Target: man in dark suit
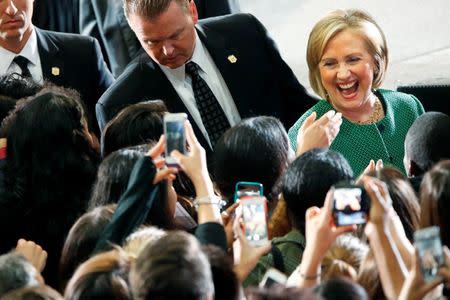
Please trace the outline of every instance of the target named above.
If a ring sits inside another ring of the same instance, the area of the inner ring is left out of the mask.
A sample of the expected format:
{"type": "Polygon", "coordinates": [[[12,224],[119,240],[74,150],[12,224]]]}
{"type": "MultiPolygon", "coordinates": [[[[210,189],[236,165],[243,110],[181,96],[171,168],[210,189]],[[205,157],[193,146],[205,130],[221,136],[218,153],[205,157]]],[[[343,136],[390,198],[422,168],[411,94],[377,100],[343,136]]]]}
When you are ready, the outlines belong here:
{"type": "Polygon", "coordinates": [[[0,6],[0,74],[15,72],[28,76],[39,82],[47,80],[57,85],[73,88],[80,93],[89,113],[93,116],[96,103],[105,90],[111,85],[114,79],[108,70],[104,61],[97,41],[93,38],[72,34],[66,34],[42,30],[32,25],[33,5],[33,0],[16,0],[14,1],[1,1],[0,6]]]}
{"type": "Polygon", "coordinates": [[[291,126],[299,116],[314,103],[313,99],[300,84],[289,67],[282,59],[273,41],[269,38],[265,29],[257,19],[247,14],[237,14],[203,20],[196,26],[198,19],[195,3],[188,0],[164,0],[164,5],[156,6],[150,1],[134,1],[124,0],[124,7],[130,26],[136,34],[146,53],[133,62],[97,103],[96,109],[98,122],[101,128],[121,109],[129,104],[139,102],[145,99],[163,99],[171,112],[187,112],[197,136],[205,148],[212,149],[216,140],[211,141],[211,132],[205,119],[210,113],[202,114],[202,101],[198,102],[195,86],[199,81],[197,75],[203,78],[212,93],[223,111],[216,115],[224,115],[229,123],[222,130],[237,123],[240,119],[258,115],[271,115],[279,118],[286,127],[291,126]],[[192,74],[191,63],[197,65],[198,73],[192,74]]]}
{"type": "MultiPolygon", "coordinates": [[[[99,41],[102,51],[113,74],[117,78],[124,70],[127,65],[142,52],[141,46],[135,35],[128,24],[124,14],[122,0],[80,0],[80,33],[94,37],[99,41]]],[[[199,19],[240,12],[238,0],[194,0],[197,7],[199,19]]]]}

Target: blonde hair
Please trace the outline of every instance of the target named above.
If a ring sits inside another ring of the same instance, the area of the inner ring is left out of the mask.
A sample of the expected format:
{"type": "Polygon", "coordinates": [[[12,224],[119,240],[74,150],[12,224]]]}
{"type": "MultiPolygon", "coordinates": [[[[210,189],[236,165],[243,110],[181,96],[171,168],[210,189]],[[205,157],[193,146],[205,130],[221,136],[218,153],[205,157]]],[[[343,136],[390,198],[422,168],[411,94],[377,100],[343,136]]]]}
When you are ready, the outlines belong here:
{"type": "Polygon", "coordinates": [[[378,88],[383,82],[388,63],[388,50],[385,36],[380,27],[370,15],[363,11],[359,10],[350,9],[348,10],[336,10],[330,13],[320,20],[313,28],[309,36],[307,48],[307,61],[309,69],[309,78],[311,86],[315,92],[323,98],[327,98],[327,93],[322,83],[319,66],[324,51],[329,41],[337,35],[345,30],[350,30],[360,35],[365,41],[368,52],[372,55],[375,65],[374,76],[372,84],[372,88],[378,88]]]}
{"type": "Polygon", "coordinates": [[[368,246],[358,238],[352,235],[347,234],[338,237],[332,247],[326,253],[322,262],[322,280],[324,281],[339,277],[346,277],[356,282],[358,272],[362,262],[369,250],[368,246]]]}
{"type": "Polygon", "coordinates": [[[153,226],[146,226],[140,228],[130,235],[126,239],[123,246],[123,249],[132,260],[135,260],[138,256],[141,250],[149,243],[153,243],[166,234],[167,233],[163,230],[153,226]]]}

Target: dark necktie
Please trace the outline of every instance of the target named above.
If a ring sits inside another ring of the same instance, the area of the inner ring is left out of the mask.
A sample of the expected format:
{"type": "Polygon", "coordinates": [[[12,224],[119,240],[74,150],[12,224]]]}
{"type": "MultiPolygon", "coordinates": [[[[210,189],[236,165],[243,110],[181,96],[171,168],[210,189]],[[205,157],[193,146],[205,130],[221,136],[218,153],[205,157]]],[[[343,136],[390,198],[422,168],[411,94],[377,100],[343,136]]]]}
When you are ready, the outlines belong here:
{"type": "Polygon", "coordinates": [[[26,58],[20,55],[18,56],[16,56],[13,61],[14,62],[19,66],[22,72],[22,76],[25,77],[32,77],[29,69],[28,68],[28,64],[29,60],[26,58]]]}
{"type": "Polygon", "coordinates": [[[194,95],[201,118],[209,137],[213,149],[218,140],[227,129],[230,128],[230,124],[222,108],[211,90],[207,84],[199,74],[199,67],[196,63],[191,61],[192,62],[187,63],[185,67],[186,73],[191,76],[194,95]]]}

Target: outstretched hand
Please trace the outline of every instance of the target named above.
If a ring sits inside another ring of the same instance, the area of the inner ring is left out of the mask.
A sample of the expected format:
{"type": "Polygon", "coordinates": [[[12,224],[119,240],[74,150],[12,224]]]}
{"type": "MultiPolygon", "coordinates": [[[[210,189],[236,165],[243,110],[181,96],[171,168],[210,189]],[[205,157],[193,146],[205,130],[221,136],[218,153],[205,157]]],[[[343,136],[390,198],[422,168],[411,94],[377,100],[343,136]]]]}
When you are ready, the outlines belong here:
{"type": "Polygon", "coordinates": [[[316,119],[317,115],[315,111],[309,116],[306,119],[298,132],[297,139],[297,150],[296,155],[299,156],[303,153],[314,148],[328,148],[334,140],[339,132],[342,121],[342,115],[341,113],[330,110],[317,120],[316,119]]]}

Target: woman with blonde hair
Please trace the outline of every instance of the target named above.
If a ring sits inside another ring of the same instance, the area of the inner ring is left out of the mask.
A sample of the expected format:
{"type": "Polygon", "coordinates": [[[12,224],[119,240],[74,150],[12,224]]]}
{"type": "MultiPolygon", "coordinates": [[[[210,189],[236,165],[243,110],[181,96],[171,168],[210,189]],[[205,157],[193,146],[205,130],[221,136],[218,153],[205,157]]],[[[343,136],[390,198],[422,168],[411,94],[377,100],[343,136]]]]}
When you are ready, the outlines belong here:
{"type": "Polygon", "coordinates": [[[388,49],[385,36],[380,27],[371,16],[361,10],[335,10],[317,22],[310,34],[307,49],[307,58],[311,88],[323,98],[304,114],[300,118],[289,131],[289,136],[292,146],[298,152],[309,143],[304,137],[307,132],[316,131],[311,140],[321,140],[324,147],[328,147],[343,154],[350,164],[356,176],[361,173],[373,161],[382,160],[385,164],[394,166],[405,173],[403,164],[405,136],[413,121],[424,112],[423,106],[414,96],[380,88],[384,78],[388,63],[388,49]]]}

